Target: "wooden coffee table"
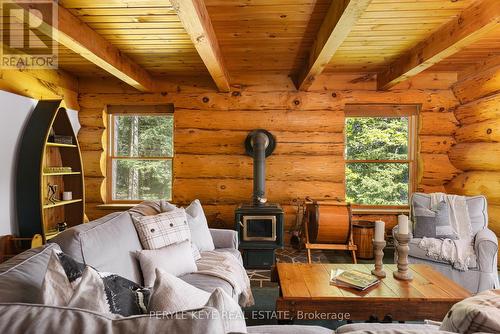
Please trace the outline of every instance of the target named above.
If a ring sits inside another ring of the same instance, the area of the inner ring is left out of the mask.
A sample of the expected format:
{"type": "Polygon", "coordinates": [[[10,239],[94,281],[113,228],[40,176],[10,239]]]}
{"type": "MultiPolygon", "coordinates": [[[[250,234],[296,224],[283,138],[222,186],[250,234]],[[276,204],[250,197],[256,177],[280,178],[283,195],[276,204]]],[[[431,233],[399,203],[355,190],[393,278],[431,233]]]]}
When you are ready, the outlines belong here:
{"type": "Polygon", "coordinates": [[[277,301],[276,308],[278,319],[283,320],[303,319],[308,320],[367,320],[371,317],[376,317],[381,320],[388,315],[394,320],[401,321],[419,321],[427,319],[441,321],[453,304],[471,296],[467,290],[426,265],[415,264],[409,266],[413,273],[414,278],[411,282],[394,279],[391,273],[396,269],[396,265],[385,265],[384,269],[388,275],[376,286],[372,287],[365,291],[338,287],[329,284],[331,268],[352,269],[370,273],[373,264],[301,264],[277,263],[277,271],[280,288],[280,296],[277,301]]]}

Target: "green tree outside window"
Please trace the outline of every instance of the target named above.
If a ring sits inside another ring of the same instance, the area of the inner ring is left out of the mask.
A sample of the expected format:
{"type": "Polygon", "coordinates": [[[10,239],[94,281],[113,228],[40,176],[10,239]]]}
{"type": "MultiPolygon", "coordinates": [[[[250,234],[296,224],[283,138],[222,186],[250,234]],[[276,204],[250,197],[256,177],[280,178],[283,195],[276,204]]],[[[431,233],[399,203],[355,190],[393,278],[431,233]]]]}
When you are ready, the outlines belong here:
{"type": "Polygon", "coordinates": [[[171,199],[172,193],[172,168],[173,146],[173,115],[112,115],[113,143],[111,159],[112,169],[112,200],[119,201],[131,201],[161,199],[171,199]]]}
{"type": "Polygon", "coordinates": [[[410,165],[409,152],[409,117],[347,117],[345,126],[346,140],[345,154],[346,160],[346,200],[351,203],[370,205],[407,205],[409,196],[409,169],[410,165]]]}

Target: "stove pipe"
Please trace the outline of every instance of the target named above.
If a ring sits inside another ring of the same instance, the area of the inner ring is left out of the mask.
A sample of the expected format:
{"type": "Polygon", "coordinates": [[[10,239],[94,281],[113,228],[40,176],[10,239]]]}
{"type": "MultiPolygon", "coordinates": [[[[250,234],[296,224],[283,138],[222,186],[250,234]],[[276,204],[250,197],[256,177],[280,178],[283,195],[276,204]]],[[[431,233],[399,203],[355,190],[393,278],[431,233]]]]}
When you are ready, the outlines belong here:
{"type": "Polygon", "coordinates": [[[248,135],[245,143],[247,154],[253,157],[253,193],[252,200],[254,205],[259,206],[263,206],[267,201],[265,194],[265,160],[267,156],[271,155],[275,147],[275,140],[271,133],[265,130],[259,129],[253,131],[248,135]]]}

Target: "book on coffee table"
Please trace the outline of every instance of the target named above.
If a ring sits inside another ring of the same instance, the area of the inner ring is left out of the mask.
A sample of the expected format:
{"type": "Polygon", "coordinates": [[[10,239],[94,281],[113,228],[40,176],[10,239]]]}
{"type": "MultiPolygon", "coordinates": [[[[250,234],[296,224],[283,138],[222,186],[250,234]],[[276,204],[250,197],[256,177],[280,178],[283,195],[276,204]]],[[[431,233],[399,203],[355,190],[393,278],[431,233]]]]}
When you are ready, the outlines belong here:
{"type": "Polygon", "coordinates": [[[365,290],[377,284],[381,281],[377,278],[370,274],[355,270],[347,270],[339,269],[333,270],[332,268],[330,276],[330,284],[342,287],[354,288],[360,290],[365,290]]]}

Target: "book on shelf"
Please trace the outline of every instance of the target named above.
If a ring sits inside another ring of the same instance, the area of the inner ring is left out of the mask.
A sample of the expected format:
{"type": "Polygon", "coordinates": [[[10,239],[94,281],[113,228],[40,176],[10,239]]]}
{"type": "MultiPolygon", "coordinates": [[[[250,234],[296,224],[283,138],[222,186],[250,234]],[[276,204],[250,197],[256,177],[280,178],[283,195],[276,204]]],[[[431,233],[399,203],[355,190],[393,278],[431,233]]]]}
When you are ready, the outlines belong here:
{"type": "Polygon", "coordinates": [[[68,173],[72,172],[72,168],[71,167],[57,166],[53,166],[49,167],[44,167],[44,173],[63,173],[68,172],[68,173]]]}
{"type": "Polygon", "coordinates": [[[332,269],[330,277],[330,284],[342,287],[354,288],[362,291],[367,289],[379,283],[380,281],[378,278],[370,274],[355,270],[332,269]]]}

